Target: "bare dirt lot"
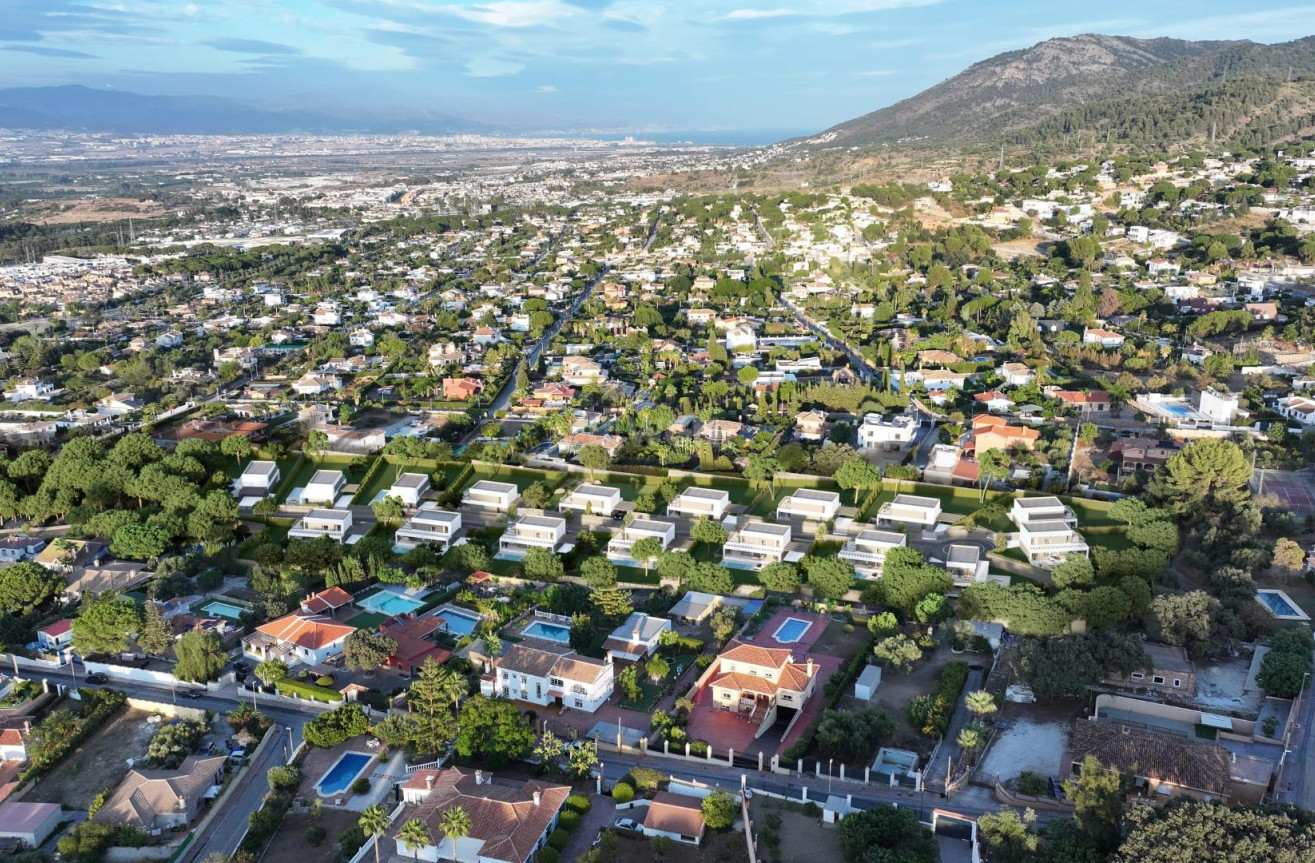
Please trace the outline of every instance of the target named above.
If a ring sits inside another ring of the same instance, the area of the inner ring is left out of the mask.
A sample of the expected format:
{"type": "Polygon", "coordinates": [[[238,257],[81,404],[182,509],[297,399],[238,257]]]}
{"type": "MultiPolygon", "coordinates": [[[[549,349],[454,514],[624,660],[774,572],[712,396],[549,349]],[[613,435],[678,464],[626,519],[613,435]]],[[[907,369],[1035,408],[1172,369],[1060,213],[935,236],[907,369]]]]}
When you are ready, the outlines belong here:
{"type": "Polygon", "coordinates": [[[915,696],[930,693],[934,689],[941,669],[946,662],[954,657],[948,647],[939,647],[934,653],[928,652],[922,659],[915,663],[910,673],[906,675],[892,669],[883,669],[881,685],[871,703],[891,712],[897,719],[896,729],[886,746],[929,752],[935,742],[920,733],[909,721],[905,709],[915,696]]]}
{"type": "Polygon", "coordinates": [[[705,863],[712,860],[718,863],[737,863],[748,860],[747,848],[743,834],[739,829],[707,833],[700,847],[670,841],[660,855],[654,852],[653,840],[618,832],[620,842],[616,860],[632,863],[636,861],[661,861],[665,863],[705,863]]]}
{"type": "Polygon", "coordinates": [[[115,788],[129,771],[127,759],[144,755],[149,741],[158,727],[147,723],[148,712],[128,708],[104,726],[47,776],[40,780],[30,793],[23,798],[28,801],[59,803],[67,809],[86,810],[96,795],[102,790],[115,788]]]}
{"type": "MultiPolygon", "coordinates": [[[[309,859],[324,859],[330,856],[338,836],[356,826],[360,816],[356,812],[325,808],[317,819],[306,813],[288,814],[265,852],[264,859],[274,861],[309,859]],[[307,829],[315,823],[325,829],[326,835],[323,841],[313,848],[308,845],[305,835],[307,829]]],[[[387,845],[383,849],[386,854],[387,845]]]]}
{"type": "Polygon", "coordinates": [[[132,218],[142,218],[159,215],[167,209],[155,202],[116,198],[55,202],[30,215],[30,221],[42,224],[65,224],[83,222],[114,221],[132,218]]]}
{"type": "Polygon", "coordinates": [[[756,796],[751,802],[750,813],[761,848],[762,834],[769,829],[772,816],[780,817],[780,827],[774,831],[779,835],[780,844],[779,851],[775,853],[765,849],[772,859],[785,863],[799,863],[816,860],[828,861],[841,859],[834,828],[823,827],[820,817],[810,817],[803,814],[801,806],[761,796],[756,796]]]}

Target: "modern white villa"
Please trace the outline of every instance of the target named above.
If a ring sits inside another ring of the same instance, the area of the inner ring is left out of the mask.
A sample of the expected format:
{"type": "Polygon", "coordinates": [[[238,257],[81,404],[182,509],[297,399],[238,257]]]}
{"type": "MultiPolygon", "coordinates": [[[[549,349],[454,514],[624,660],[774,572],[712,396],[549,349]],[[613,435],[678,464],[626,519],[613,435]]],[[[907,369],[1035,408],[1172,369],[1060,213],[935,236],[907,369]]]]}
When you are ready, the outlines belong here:
{"type": "Polygon", "coordinates": [[[987,579],[989,567],[988,561],[983,558],[982,551],[978,546],[968,544],[957,543],[948,545],[944,567],[951,575],[956,586],[963,587],[987,579]]]}
{"type": "Polygon", "coordinates": [[[907,537],[904,533],[867,528],[862,530],[846,542],[838,554],[839,558],[847,561],[853,565],[857,575],[869,579],[877,579],[881,576],[886,554],[894,548],[907,546],[907,537]]]}
{"type": "Polygon", "coordinates": [[[317,470],[303,490],[299,501],[304,504],[321,504],[332,506],[347,484],[342,471],[332,470],[317,470]]]}
{"type": "Polygon", "coordinates": [[[883,415],[875,413],[867,413],[857,431],[858,444],[862,448],[889,450],[907,449],[915,438],[919,422],[916,416],[908,414],[897,415],[888,420],[883,415]]]}
{"type": "Polygon", "coordinates": [[[1011,518],[1019,528],[1017,543],[1032,564],[1044,568],[1050,568],[1060,563],[1070,554],[1089,555],[1089,545],[1076,528],[1078,521],[1074,512],[1055,496],[1015,499],[1011,514],[1011,518]]]}
{"type": "Polygon", "coordinates": [[[840,494],[836,492],[810,489],[799,489],[779,502],[776,511],[776,518],[798,518],[810,521],[827,521],[836,517],[842,504],[840,494]]]}
{"type": "Polygon", "coordinates": [[[256,460],[249,463],[237,480],[235,492],[237,496],[268,495],[274,491],[282,478],[277,464],[272,461],[256,460]]]}
{"type": "Polygon", "coordinates": [[[898,493],[892,500],[882,505],[878,512],[877,523],[884,526],[911,525],[927,528],[934,526],[941,515],[941,501],[936,498],[898,493]]]}
{"type": "Polygon", "coordinates": [[[387,496],[399,498],[405,506],[414,508],[419,506],[421,500],[431,487],[431,480],[426,474],[415,472],[400,473],[387,492],[387,496]]]}
{"type": "Polygon", "coordinates": [[[326,536],[341,543],[345,541],[352,526],[352,513],[346,509],[311,509],[289,529],[288,537],[298,539],[314,539],[326,536]]]}
{"type": "Polygon", "coordinates": [[[620,508],[622,501],[620,490],[609,486],[585,484],[575,488],[560,502],[559,509],[563,511],[573,510],[594,515],[609,516],[620,508]]]}
{"type": "Polygon", "coordinates": [[[636,519],[612,536],[607,547],[607,557],[619,562],[632,560],[631,549],[636,541],[646,538],[656,538],[665,552],[675,540],[676,531],[674,523],[653,519],[636,519]]]}
{"type": "Polygon", "coordinates": [[[722,548],[723,563],[732,567],[759,569],[768,564],[782,561],[792,538],[792,528],[788,525],[771,524],[750,519],[731,534],[722,548]]]}
{"type": "Polygon", "coordinates": [[[681,514],[696,517],[705,517],[720,521],[726,515],[731,503],[729,493],[723,490],[697,487],[689,487],[682,491],[667,504],[667,515],[681,514]]]}
{"type": "Polygon", "coordinates": [[[462,528],[461,513],[439,509],[435,504],[426,503],[396,531],[394,542],[396,546],[406,549],[410,549],[423,545],[435,545],[445,551],[462,528]]]}
{"type": "Polygon", "coordinates": [[[462,499],[463,505],[484,509],[489,509],[506,512],[519,501],[519,490],[515,484],[498,482],[487,480],[479,480],[468,488],[464,493],[462,499]]]}
{"type": "Polygon", "coordinates": [[[555,552],[564,539],[566,531],[566,521],[561,518],[549,516],[523,515],[508,527],[499,540],[500,553],[518,556],[522,556],[530,550],[536,548],[555,552]]]}

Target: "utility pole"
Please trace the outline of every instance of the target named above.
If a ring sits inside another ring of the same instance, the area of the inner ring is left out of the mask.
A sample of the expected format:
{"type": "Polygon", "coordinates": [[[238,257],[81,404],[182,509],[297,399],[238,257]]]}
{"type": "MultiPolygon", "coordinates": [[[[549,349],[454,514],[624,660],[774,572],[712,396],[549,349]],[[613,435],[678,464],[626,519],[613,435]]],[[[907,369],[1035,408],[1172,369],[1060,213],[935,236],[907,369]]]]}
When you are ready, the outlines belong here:
{"type": "Polygon", "coordinates": [[[1001,144],[999,157],[998,168],[998,172],[1002,172],[1004,168],[1004,151],[1005,149],[1003,141],[1001,144]]]}

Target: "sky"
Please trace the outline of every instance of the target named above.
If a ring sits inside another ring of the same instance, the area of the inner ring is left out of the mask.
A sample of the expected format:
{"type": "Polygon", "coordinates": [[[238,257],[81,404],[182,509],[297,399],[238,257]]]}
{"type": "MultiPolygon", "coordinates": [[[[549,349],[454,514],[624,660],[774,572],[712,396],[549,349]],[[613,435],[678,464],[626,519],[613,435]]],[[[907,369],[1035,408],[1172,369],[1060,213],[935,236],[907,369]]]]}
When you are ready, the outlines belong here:
{"type": "Polygon", "coordinates": [[[1151,38],[1290,40],[1315,33],[1315,5],[1268,0],[1244,4],[1214,0],[1110,0],[1083,4],[1051,0],[419,0],[0,0],[0,87],[75,84],[153,94],[208,94],[297,107],[338,104],[434,111],[515,129],[816,131],[915,94],[979,60],[1054,37],[1093,32],[1151,38]]]}

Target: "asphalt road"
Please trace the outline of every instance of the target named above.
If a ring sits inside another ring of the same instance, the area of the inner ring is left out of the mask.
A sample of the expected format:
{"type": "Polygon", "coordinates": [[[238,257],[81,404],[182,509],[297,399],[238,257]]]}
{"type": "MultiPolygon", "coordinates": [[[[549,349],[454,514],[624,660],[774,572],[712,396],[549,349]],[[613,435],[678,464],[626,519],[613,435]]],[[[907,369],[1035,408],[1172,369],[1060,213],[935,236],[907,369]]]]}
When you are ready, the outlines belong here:
{"type": "Polygon", "coordinates": [[[222,854],[225,859],[234,854],[246,831],[250,814],[259,808],[266,793],[270,790],[267,775],[269,768],[287,763],[288,757],[287,727],[276,723],[266,734],[276,736],[258,758],[249,764],[232,789],[222,809],[178,859],[180,863],[202,860],[215,853],[222,854]]]}

